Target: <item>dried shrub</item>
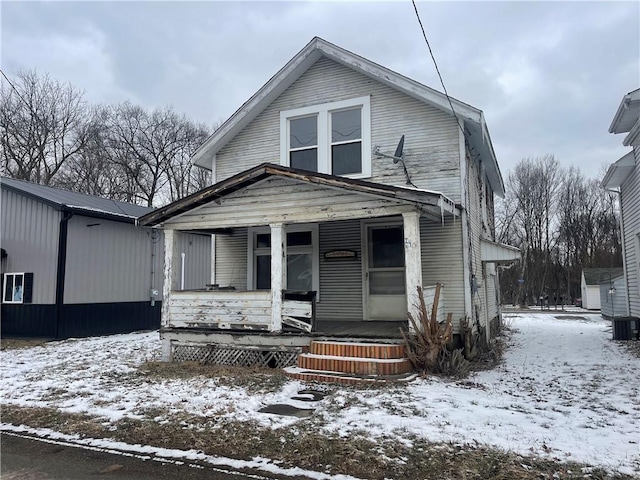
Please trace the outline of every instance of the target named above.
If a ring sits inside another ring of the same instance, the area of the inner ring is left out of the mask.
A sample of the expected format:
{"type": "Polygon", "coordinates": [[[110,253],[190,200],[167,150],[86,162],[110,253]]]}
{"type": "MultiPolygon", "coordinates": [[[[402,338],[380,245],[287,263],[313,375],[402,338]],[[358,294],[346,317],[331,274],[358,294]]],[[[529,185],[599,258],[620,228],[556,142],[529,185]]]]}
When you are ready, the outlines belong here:
{"type": "Polygon", "coordinates": [[[438,373],[449,377],[460,378],[466,377],[469,373],[471,365],[469,361],[465,357],[462,349],[456,349],[452,351],[445,350],[441,352],[438,362],[438,373]]]}
{"type": "Polygon", "coordinates": [[[438,359],[442,352],[446,350],[452,336],[452,314],[449,313],[445,322],[441,323],[437,321],[437,314],[441,285],[437,284],[431,312],[428,311],[421,286],[417,287],[419,303],[416,307],[418,308],[418,319],[414,318],[412,314],[408,312],[408,319],[413,328],[414,334],[409,336],[402,332],[407,348],[407,356],[415,369],[426,372],[438,372],[438,359]]]}

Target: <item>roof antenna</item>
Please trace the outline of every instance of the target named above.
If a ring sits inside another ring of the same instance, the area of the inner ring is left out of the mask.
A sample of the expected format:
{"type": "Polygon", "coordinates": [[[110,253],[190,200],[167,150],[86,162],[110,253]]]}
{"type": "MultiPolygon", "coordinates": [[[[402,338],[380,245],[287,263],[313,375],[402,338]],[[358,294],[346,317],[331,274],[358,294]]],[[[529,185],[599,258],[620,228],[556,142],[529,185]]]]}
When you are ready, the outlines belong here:
{"type": "Polygon", "coordinates": [[[379,146],[374,146],[373,154],[379,157],[392,158],[394,165],[401,161],[406,180],[406,184],[417,188],[412,182],[406,167],[404,160],[404,156],[403,149],[404,145],[405,135],[402,135],[395,151],[393,155],[388,154],[381,152],[379,146]]]}

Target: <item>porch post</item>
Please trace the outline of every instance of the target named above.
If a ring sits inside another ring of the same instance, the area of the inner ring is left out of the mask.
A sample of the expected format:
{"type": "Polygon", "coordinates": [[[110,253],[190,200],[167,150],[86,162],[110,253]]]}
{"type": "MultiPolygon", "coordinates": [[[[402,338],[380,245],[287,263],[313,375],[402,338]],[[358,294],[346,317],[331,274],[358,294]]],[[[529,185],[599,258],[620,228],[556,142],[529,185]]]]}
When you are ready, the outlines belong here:
{"type": "MultiPolygon", "coordinates": [[[[162,294],[161,319],[161,325],[166,329],[169,325],[169,305],[173,281],[173,264],[172,266],[174,251],[174,230],[168,229],[164,229],[164,276],[162,294]]],[[[162,361],[168,362],[171,361],[171,349],[170,340],[162,339],[162,361]]]]}
{"type": "Polygon", "coordinates": [[[282,329],[282,304],[283,276],[283,267],[285,254],[283,236],[283,223],[270,224],[271,238],[271,287],[272,295],[271,322],[270,331],[279,333],[282,329]]]}
{"type": "MultiPolygon", "coordinates": [[[[419,299],[416,287],[418,286],[422,287],[422,271],[421,256],[420,227],[419,225],[420,213],[417,211],[403,213],[404,239],[405,261],[405,275],[407,295],[407,310],[417,319],[419,299]]],[[[409,325],[410,330],[413,334],[413,326],[409,325]]]]}

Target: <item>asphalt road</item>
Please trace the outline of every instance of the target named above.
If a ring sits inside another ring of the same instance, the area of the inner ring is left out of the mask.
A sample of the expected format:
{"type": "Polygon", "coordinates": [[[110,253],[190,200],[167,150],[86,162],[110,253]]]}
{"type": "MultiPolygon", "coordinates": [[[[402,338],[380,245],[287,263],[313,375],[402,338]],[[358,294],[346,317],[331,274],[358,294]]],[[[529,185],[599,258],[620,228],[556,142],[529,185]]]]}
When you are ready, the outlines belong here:
{"type": "Polygon", "coordinates": [[[197,480],[268,480],[273,478],[260,473],[255,474],[229,471],[205,466],[191,466],[187,464],[170,463],[124,455],[97,449],[82,448],[66,442],[58,442],[19,435],[3,431],[0,435],[0,472],[2,480],[85,480],[89,478],[97,480],[164,480],[172,479],[197,480]]]}

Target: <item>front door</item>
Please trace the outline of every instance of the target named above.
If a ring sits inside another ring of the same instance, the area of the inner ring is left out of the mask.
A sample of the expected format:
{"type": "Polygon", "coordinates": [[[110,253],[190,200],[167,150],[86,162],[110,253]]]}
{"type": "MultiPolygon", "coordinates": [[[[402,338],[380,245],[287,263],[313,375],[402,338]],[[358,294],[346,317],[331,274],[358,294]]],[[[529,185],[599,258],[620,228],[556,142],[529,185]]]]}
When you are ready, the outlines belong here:
{"type": "Polygon", "coordinates": [[[363,259],[365,276],[364,281],[365,320],[405,320],[407,316],[407,306],[405,282],[404,235],[402,223],[393,224],[365,224],[365,248],[366,254],[363,259]]]}

